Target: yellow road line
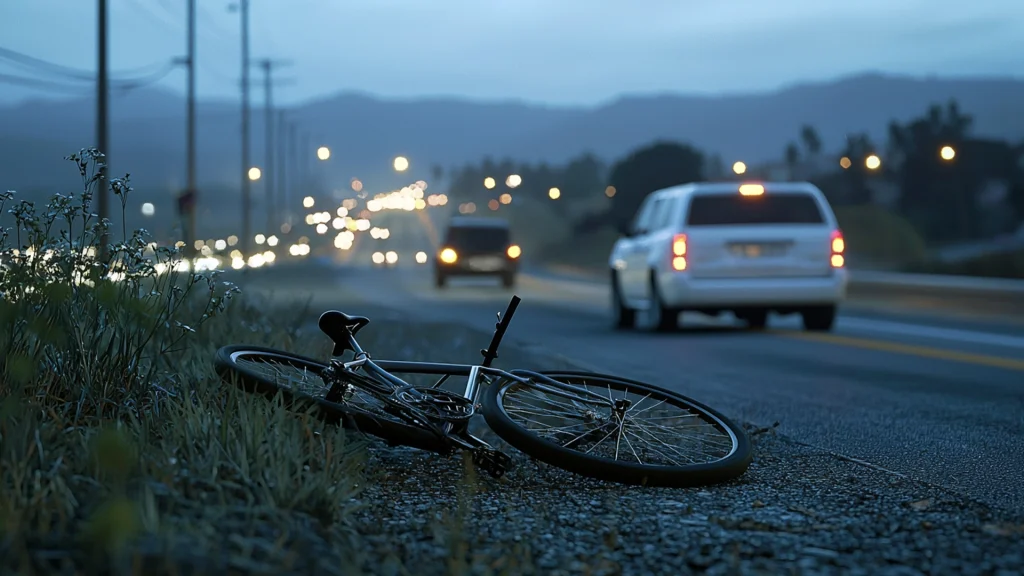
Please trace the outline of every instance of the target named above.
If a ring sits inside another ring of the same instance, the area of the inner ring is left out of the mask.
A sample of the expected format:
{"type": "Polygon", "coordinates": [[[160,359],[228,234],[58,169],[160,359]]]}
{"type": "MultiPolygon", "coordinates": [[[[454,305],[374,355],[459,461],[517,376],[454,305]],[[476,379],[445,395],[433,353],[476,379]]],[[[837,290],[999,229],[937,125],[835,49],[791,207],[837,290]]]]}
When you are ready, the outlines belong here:
{"type": "Polygon", "coordinates": [[[959,362],[1024,372],[1024,360],[1000,357],[922,346],[885,341],[826,334],[787,332],[778,331],[773,334],[794,338],[886,352],[959,362]]]}

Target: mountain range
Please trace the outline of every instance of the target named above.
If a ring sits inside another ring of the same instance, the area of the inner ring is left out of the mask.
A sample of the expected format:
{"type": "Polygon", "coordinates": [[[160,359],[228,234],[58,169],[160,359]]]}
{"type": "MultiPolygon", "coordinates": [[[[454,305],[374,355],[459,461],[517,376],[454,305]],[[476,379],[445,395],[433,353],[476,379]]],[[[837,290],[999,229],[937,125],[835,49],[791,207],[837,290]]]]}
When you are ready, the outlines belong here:
{"type": "MultiPolygon", "coordinates": [[[[288,110],[287,115],[310,140],[302,152],[314,173],[331,187],[346,187],[351,177],[360,177],[370,191],[388,189],[416,179],[430,179],[432,164],[450,167],[481,160],[485,156],[557,163],[587,150],[610,162],[639,146],[661,138],[682,141],[721,155],[728,164],[739,158],[749,163],[780,159],[787,143],[797,139],[802,124],[815,126],[827,150],[838,150],[848,133],[865,132],[881,143],[891,120],[904,121],[922,114],[930,104],[956,99],[964,112],[975,117],[974,134],[1013,140],[1024,139],[1024,80],[1011,78],[920,78],[869,73],[823,82],[794,85],[771,92],[709,96],[667,94],[627,96],[593,107],[559,107],[513,101],[478,102],[454,98],[384,99],[361,93],[345,93],[305,102],[288,110]],[[410,172],[395,175],[390,163],[397,154],[410,159],[410,172]],[[333,153],[327,162],[315,161],[315,147],[329,146],[333,153]]],[[[46,191],[76,185],[77,172],[59,161],[66,154],[94,144],[94,101],[87,99],[57,101],[38,100],[0,108],[0,188],[46,191]]],[[[111,98],[111,173],[131,172],[136,189],[167,199],[184,185],[185,101],[180,95],[163,89],[143,88],[111,98]]],[[[198,106],[198,177],[201,187],[223,189],[223,194],[236,195],[240,163],[240,105],[232,101],[199,101],[198,106]]],[[[263,166],[265,145],[261,92],[254,92],[252,115],[252,163],[263,166]]]]}

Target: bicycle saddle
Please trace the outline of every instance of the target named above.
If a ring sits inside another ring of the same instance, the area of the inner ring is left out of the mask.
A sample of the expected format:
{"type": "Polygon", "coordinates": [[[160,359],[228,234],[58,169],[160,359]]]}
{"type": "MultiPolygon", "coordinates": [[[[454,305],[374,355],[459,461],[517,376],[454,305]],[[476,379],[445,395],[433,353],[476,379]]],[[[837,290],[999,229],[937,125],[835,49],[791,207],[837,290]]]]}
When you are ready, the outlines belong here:
{"type": "Polygon", "coordinates": [[[369,318],[360,316],[351,316],[340,311],[332,310],[323,313],[318,320],[318,326],[324,334],[328,336],[335,344],[332,356],[340,356],[346,351],[352,349],[349,343],[349,335],[354,336],[359,330],[370,322],[369,318]]]}

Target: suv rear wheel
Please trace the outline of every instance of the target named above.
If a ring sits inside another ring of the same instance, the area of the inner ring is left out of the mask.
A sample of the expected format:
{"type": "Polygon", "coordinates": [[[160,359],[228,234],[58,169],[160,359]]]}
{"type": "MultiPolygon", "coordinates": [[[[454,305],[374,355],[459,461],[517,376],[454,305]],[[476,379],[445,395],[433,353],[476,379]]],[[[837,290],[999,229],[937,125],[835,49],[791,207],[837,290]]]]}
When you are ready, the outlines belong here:
{"type": "Polygon", "coordinates": [[[812,331],[830,331],[834,325],[837,309],[835,305],[829,305],[825,306],[818,306],[804,309],[801,314],[805,330],[812,331]]]}
{"type": "Polygon", "coordinates": [[[628,307],[623,303],[620,290],[617,272],[612,270],[610,276],[610,294],[612,318],[612,328],[619,330],[627,330],[635,327],[636,315],[636,310],[628,307]]]}
{"type": "Polygon", "coordinates": [[[678,319],[679,311],[665,306],[652,271],[649,282],[649,301],[646,320],[648,329],[659,332],[667,332],[679,329],[678,319]]]}

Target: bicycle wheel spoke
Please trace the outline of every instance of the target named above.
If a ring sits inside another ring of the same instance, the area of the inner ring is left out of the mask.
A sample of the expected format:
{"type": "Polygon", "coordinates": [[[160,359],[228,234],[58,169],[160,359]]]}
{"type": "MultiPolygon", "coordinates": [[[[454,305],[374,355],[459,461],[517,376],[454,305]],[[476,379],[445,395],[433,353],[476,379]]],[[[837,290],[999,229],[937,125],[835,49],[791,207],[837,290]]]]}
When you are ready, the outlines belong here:
{"type": "Polygon", "coordinates": [[[714,462],[728,456],[736,441],[727,431],[719,429],[700,412],[683,403],[645,389],[632,389],[625,383],[609,379],[599,383],[592,379],[578,378],[579,382],[563,378],[563,383],[591,391],[596,385],[607,402],[587,397],[582,393],[574,400],[563,397],[554,398],[542,389],[525,384],[511,384],[502,397],[503,408],[514,422],[542,438],[547,438],[561,446],[586,454],[615,461],[627,461],[645,465],[678,466],[714,462]],[[575,422],[566,426],[566,420],[575,422]]]}
{"type": "MultiPolygon", "coordinates": [[[[304,395],[319,399],[324,399],[329,389],[320,374],[303,366],[297,366],[284,360],[279,361],[271,356],[243,357],[236,358],[237,364],[258,372],[264,373],[277,384],[304,395]]],[[[373,394],[356,386],[351,386],[349,392],[343,403],[364,411],[374,416],[387,418],[399,422],[404,421],[391,413],[388,406],[373,394]]]]}

